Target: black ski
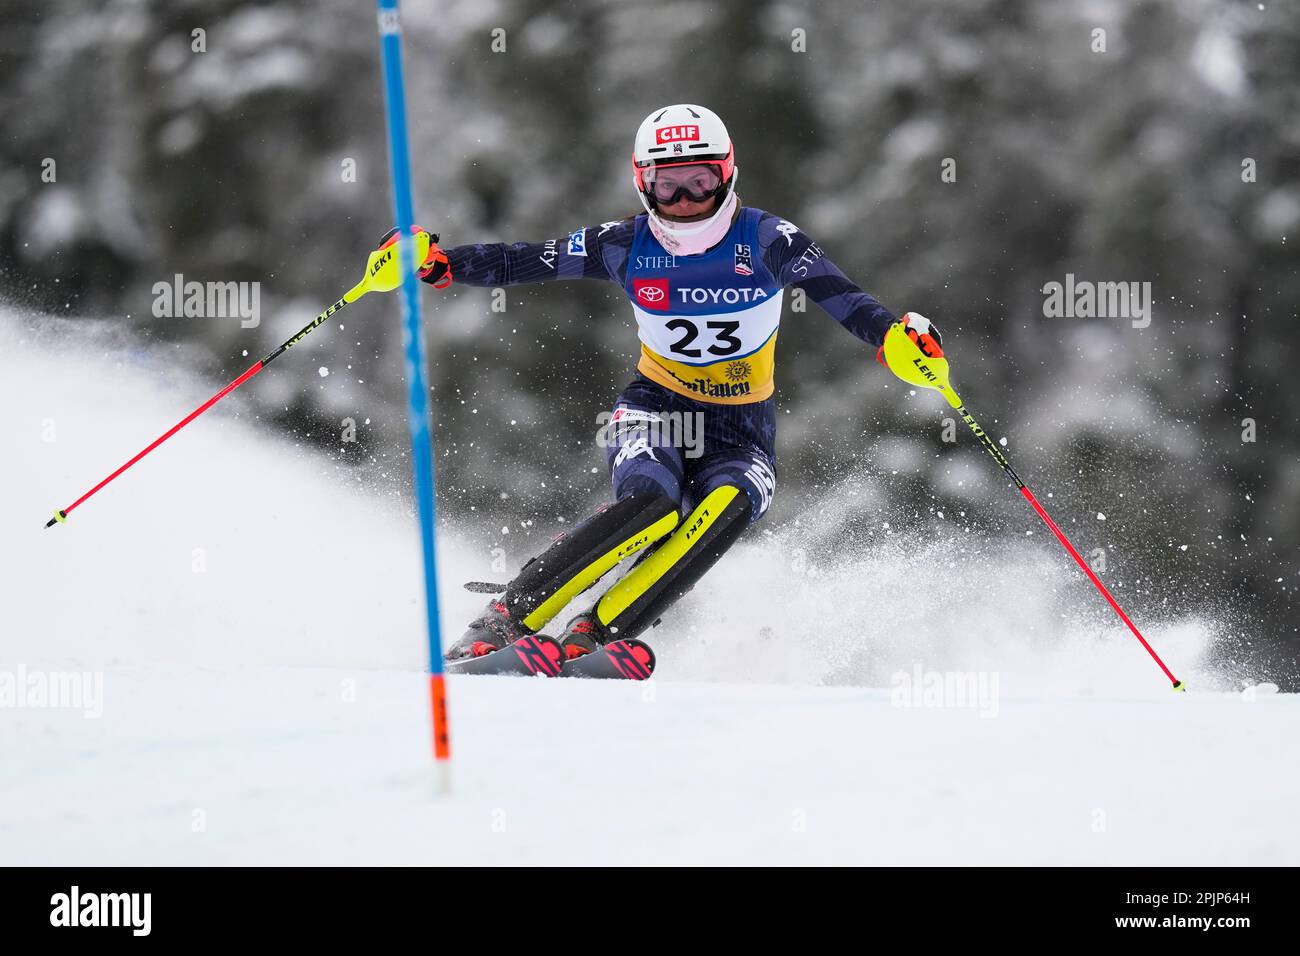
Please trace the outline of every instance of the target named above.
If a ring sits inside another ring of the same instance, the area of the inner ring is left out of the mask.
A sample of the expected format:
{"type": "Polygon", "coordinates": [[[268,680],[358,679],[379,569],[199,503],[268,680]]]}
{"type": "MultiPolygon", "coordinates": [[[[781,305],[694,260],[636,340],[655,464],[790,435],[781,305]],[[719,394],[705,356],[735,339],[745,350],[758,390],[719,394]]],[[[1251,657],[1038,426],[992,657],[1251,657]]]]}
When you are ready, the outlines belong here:
{"type": "Polygon", "coordinates": [[[446,663],[445,671],[450,674],[498,675],[517,675],[530,676],[542,674],[548,677],[560,676],[565,653],[557,641],[545,635],[539,634],[523,637],[504,648],[482,656],[457,659],[446,663]]]}
{"type": "Polygon", "coordinates": [[[650,678],[655,668],[655,655],[651,648],[642,641],[634,639],[619,639],[611,642],[595,651],[572,660],[564,661],[561,676],[583,678],[644,680],[650,678]]]}

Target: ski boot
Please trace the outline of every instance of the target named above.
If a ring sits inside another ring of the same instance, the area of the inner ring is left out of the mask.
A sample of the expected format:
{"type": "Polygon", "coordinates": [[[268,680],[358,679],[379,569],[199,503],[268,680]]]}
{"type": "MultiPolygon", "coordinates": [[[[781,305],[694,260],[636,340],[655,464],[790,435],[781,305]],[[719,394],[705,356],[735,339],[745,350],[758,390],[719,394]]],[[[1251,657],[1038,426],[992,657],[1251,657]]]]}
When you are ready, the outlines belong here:
{"type": "Polygon", "coordinates": [[[490,603],[482,616],[470,624],[463,636],[446,651],[445,659],[450,661],[471,657],[479,657],[501,649],[533,632],[511,617],[504,602],[497,600],[490,603]]]}
{"type": "Polygon", "coordinates": [[[611,637],[610,633],[599,621],[594,612],[584,612],[570,620],[559,640],[564,651],[566,660],[573,660],[595,651],[609,641],[611,637]]]}

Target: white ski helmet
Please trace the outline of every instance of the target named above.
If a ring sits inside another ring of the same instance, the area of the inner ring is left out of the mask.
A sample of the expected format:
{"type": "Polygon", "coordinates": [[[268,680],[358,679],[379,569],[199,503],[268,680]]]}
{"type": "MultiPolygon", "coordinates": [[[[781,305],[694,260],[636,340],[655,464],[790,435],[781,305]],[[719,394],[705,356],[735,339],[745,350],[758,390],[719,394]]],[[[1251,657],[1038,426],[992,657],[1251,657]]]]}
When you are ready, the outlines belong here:
{"type": "Polygon", "coordinates": [[[658,109],[645,118],[636,134],[633,153],[634,183],[643,206],[653,215],[655,207],[651,189],[655,170],[659,168],[706,162],[717,164],[720,182],[713,194],[717,196],[719,210],[729,191],[734,188],[736,171],[732,141],[723,122],[713,111],[698,105],[678,104],[658,109]]]}

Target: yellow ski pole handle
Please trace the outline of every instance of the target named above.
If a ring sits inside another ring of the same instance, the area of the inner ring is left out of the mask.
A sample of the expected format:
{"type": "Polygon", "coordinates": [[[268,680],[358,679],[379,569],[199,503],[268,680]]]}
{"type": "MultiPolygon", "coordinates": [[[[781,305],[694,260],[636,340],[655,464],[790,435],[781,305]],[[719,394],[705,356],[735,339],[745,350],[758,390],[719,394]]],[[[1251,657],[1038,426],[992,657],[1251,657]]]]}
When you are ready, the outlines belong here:
{"type": "Polygon", "coordinates": [[[1186,685],[1177,679],[1146,640],[1093,570],[1078,552],[1013,469],[1000,448],[987,434],[966,409],[949,380],[949,364],[946,357],[928,357],[906,333],[903,323],[899,322],[889,328],[883,342],[883,355],[887,366],[900,379],[909,384],[939,391],[960,416],[989,453],[1012,480],[1017,488],[1117,614],[1169,679],[1174,691],[1186,691],[1186,685]]]}
{"type": "MultiPolygon", "coordinates": [[[[382,292],[392,291],[401,286],[404,277],[400,273],[398,250],[398,237],[395,233],[384,245],[370,254],[365,274],[360,282],[349,294],[364,286],[356,297],[369,291],[382,292]]],[[[413,263],[418,271],[428,253],[432,240],[430,233],[422,230],[412,233],[414,245],[413,263]]]]}
{"type": "MultiPolygon", "coordinates": [[[[384,245],[370,253],[365,271],[360,281],[341,298],[273,352],[263,358],[261,365],[265,366],[286,350],[296,344],[341,309],[369,292],[387,292],[398,288],[402,281],[398,259],[397,237],[395,236],[384,245]]],[[[431,235],[424,230],[413,235],[415,246],[414,261],[417,269],[427,254],[431,241],[431,235]]]]}
{"type": "Polygon", "coordinates": [[[960,408],[962,403],[949,383],[949,365],[946,357],[932,358],[925,355],[906,333],[903,323],[898,321],[888,329],[883,342],[883,352],[886,364],[894,375],[905,382],[919,387],[938,390],[954,408],[960,408]]]}
{"type": "MultiPolygon", "coordinates": [[[[371,253],[362,279],[338,300],[278,347],[220,390],[187,416],[64,509],[57,509],[45,525],[46,529],[58,523],[66,523],[68,514],[232,391],[257,374],[279,355],[296,344],[340,310],[370,291],[391,291],[401,285],[401,280],[397,242],[395,238],[371,253]]],[[[413,261],[419,266],[427,254],[431,240],[430,233],[420,231],[413,236],[416,254],[413,261]]]]}

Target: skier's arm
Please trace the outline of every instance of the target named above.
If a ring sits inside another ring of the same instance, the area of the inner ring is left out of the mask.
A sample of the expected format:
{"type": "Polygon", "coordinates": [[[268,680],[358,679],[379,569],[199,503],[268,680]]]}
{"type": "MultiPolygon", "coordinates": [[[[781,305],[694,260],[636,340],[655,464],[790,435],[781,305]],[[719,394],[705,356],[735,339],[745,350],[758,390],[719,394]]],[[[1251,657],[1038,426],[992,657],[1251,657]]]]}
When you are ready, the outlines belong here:
{"type": "Polygon", "coordinates": [[[632,232],[630,222],[614,222],[583,228],[559,238],[537,243],[497,243],[456,246],[444,249],[453,281],[471,286],[494,287],[557,280],[593,279],[619,281],[619,269],[625,262],[632,232]]]}
{"type": "Polygon", "coordinates": [[[802,230],[774,215],[764,214],[759,223],[760,244],[766,265],[782,284],[803,289],[808,296],[855,336],[879,348],[889,327],[898,320],[885,306],[850,280],[802,230]]]}

